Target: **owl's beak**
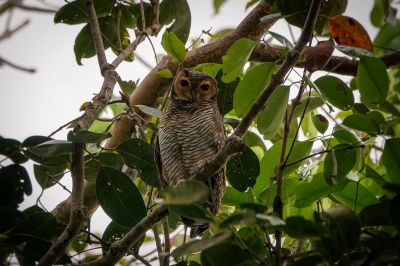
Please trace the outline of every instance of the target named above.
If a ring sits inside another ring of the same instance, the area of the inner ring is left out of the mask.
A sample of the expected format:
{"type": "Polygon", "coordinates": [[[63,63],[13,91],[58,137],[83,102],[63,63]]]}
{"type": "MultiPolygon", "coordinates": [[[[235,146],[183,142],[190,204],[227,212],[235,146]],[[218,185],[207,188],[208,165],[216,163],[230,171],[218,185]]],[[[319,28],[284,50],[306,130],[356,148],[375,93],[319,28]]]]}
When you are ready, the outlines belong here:
{"type": "Polygon", "coordinates": [[[195,88],[191,90],[191,98],[192,102],[195,102],[196,100],[196,88],[195,88]]]}

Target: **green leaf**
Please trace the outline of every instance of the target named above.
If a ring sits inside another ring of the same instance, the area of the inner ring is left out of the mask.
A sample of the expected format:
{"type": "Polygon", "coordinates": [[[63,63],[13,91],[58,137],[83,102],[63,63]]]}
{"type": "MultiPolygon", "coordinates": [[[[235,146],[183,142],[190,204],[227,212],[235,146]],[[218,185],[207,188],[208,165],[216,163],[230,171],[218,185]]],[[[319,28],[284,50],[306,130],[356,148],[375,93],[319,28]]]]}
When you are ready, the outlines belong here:
{"type": "Polygon", "coordinates": [[[249,187],[253,187],[260,172],[260,166],[258,158],[256,154],[247,146],[246,146],[242,153],[231,158],[228,162],[226,166],[226,175],[230,184],[237,190],[243,192],[249,187]]]}
{"type": "Polygon", "coordinates": [[[339,15],[343,14],[346,10],[348,2],[348,0],[329,0],[325,2],[324,2],[319,15],[317,18],[316,24],[314,28],[315,32],[319,35],[323,35],[326,34],[327,28],[326,22],[327,22],[328,17],[339,15]]]}
{"type": "Polygon", "coordinates": [[[243,209],[238,212],[232,214],[226,219],[220,223],[220,228],[227,228],[232,225],[255,224],[257,223],[256,214],[255,210],[243,209]]]}
{"type": "Polygon", "coordinates": [[[215,13],[218,14],[219,12],[220,7],[228,0],[213,0],[213,5],[215,13]]]}
{"type": "MultiPolygon", "coordinates": [[[[301,99],[299,104],[295,109],[293,116],[293,118],[295,118],[300,117],[303,113],[305,108],[306,108],[305,113],[305,114],[323,105],[324,103],[324,101],[318,96],[313,96],[309,97],[305,97],[301,99]]],[[[289,105],[288,109],[288,113],[289,113],[292,107],[292,105],[289,105]]]]}
{"type": "Polygon", "coordinates": [[[107,166],[113,168],[117,170],[122,170],[122,168],[124,164],[124,162],[120,155],[110,152],[104,152],[97,154],[93,159],[91,155],[86,155],[84,160],[85,162],[85,179],[89,181],[95,181],[97,177],[99,172],[103,166],[107,166]]]}
{"type": "Polygon", "coordinates": [[[171,26],[166,30],[169,32],[174,32],[179,39],[184,43],[186,43],[189,37],[190,30],[191,26],[191,12],[188,4],[186,0],[163,0],[160,5],[160,18],[159,20],[161,25],[167,25],[173,22],[171,26]]]}
{"type": "Polygon", "coordinates": [[[221,78],[223,82],[228,83],[233,81],[241,75],[244,66],[247,62],[254,48],[255,44],[251,39],[241,38],[233,43],[227,51],[227,53],[222,57],[223,65],[222,63],[223,74],[222,78],[221,78]]]}
{"type": "Polygon", "coordinates": [[[330,152],[326,156],[324,162],[324,175],[325,179],[328,184],[338,184],[353,168],[356,162],[356,152],[354,148],[346,148],[349,146],[345,144],[338,144],[332,148],[330,152]]]}
{"type": "Polygon", "coordinates": [[[342,127],[338,126],[339,127],[336,127],[333,133],[333,136],[337,139],[339,143],[348,144],[355,144],[360,142],[360,141],[354,134],[342,127]]]}
{"type": "Polygon", "coordinates": [[[49,166],[34,164],[33,166],[35,178],[43,190],[53,186],[55,184],[64,176],[64,172],[66,168],[66,165],[50,166],[49,166]]]}
{"type": "Polygon", "coordinates": [[[391,50],[396,50],[400,49],[400,20],[397,20],[397,21],[396,25],[391,25],[387,23],[381,27],[374,41],[373,40],[374,52],[375,56],[380,56],[391,50]]]}
{"type": "Polygon", "coordinates": [[[133,80],[126,81],[118,79],[117,80],[117,81],[121,89],[125,94],[130,95],[131,95],[134,90],[135,90],[137,86],[136,82],[132,81],[133,80]]]}
{"type": "Polygon", "coordinates": [[[384,9],[382,4],[382,0],[375,0],[374,3],[373,9],[371,11],[370,16],[370,20],[374,27],[380,27],[384,24],[384,20],[385,14],[384,9]]]}
{"type": "Polygon", "coordinates": [[[271,31],[267,31],[268,33],[269,34],[278,41],[285,47],[291,50],[294,47],[292,43],[285,37],[277,33],[271,31]]]}
{"type": "Polygon", "coordinates": [[[217,100],[219,109],[222,116],[223,116],[228,113],[233,109],[233,100],[234,94],[238,85],[240,81],[239,77],[233,81],[229,83],[225,83],[220,79],[220,75],[217,76],[218,89],[217,100]]]}
{"type": "Polygon", "coordinates": [[[174,32],[170,32],[166,31],[163,35],[162,37],[162,41],[161,43],[165,51],[171,56],[177,60],[177,61],[182,63],[184,61],[186,53],[185,47],[181,40],[176,36],[174,32]]]}
{"type": "Polygon", "coordinates": [[[62,140],[50,140],[29,148],[28,150],[34,154],[38,156],[45,157],[49,157],[61,155],[68,154],[72,151],[72,143],[68,141],[62,140]]]}
{"type": "Polygon", "coordinates": [[[208,186],[204,183],[196,180],[185,180],[180,182],[174,187],[166,187],[163,194],[164,203],[169,204],[181,205],[186,205],[194,203],[203,202],[207,200],[209,195],[209,190],[208,186]]]}
{"type": "Polygon", "coordinates": [[[202,251],[200,255],[201,261],[201,265],[206,266],[227,266],[240,265],[245,262],[250,263],[254,263],[252,265],[256,264],[253,257],[247,252],[241,249],[238,245],[231,243],[220,243],[220,244],[210,247],[202,251]],[[231,255],[234,254],[234,256],[231,255]]]}
{"type": "MultiPolygon", "coordinates": [[[[89,58],[97,54],[96,52],[89,24],[86,24],[78,34],[75,40],[74,49],[76,60],[79,66],[81,63],[81,58],[89,58]]],[[[111,16],[106,16],[108,17],[99,18],[99,23],[100,29],[102,33],[104,48],[107,49],[114,46],[119,47],[116,45],[118,40],[117,33],[114,20],[111,16]]],[[[120,29],[120,35],[121,40],[125,40],[128,35],[126,29],[120,29]]]]}
{"type": "Polygon", "coordinates": [[[0,168],[0,190],[1,200],[2,206],[16,206],[23,201],[24,194],[29,195],[32,193],[32,187],[30,179],[28,173],[24,167],[16,164],[13,164],[0,168]]]}
{"type": "Polygon", "coordinates": [[[362,226],[387,226],[391,224],[389,214],[389,209],[390,203],[388,202],[383,202],[385,203],[381,203],[370,205],[362,209],[359,215],[362,226]]]}
{"type": "Polygon", "coordinates": [[[325,180],[322,172],[321,172],[314,175],[312,181],[308,183],[309,182],[304,182],[298,185],[295,192],[296,194],[296,199],[293,206],[297,208],[303,208],[307,207],[311,205],[315,202],[325,197],[330,194],[340,190],[344,188],[347,183],[347,180],[344,180],[335,186],[328,185],[325,180]]]}
{"type": "Polygon", "coordinates": [[[329,127],[329,123],[326,117],[320,114],[317,114],[312,117],[312,121],[316,129],[322,134],[324,134],[328,128],[329,127]]]}
{"type": "Polygon", "coordinates": [[[149,185],[156,187],[160,187],[160,182],[154,160],[154,151],[153,146],[147,143],[143,140],[138,138],[132,138],[134,139],[129,139],[120,144],[116,149],[116,150],[123,158],[126,164],[130,167],[139,171],[139,175],[144,182],[149,185]]]}
{"type": "MultiPolygon", "coordinates": [[[[213,63],[202,63],[193,68],[193,70],[197,71],[202,72],[214,78],[216,78],[219,73],[221,73],[222,65],[223,64],[213,63]]],[[[219,78],[218,83],[219,86],[223,85],[219,80],[220,80],[220,76],[219,78]]]]}
{"type": "Polygon", "coordinates": [[[170,79],[174,77],[174,76],[170,69],[166,68],[159,70],[157,73],[160,77],[170,79]]]}
{"type": "Polygon", "coordinates": [[[27,149],[23,151],[26,156],[34,161],[44,165],[52,166],[59,165],[63,165],[68,162],[70,161],[70,156],[68,153],[55,156],[46,157],[41,155],[37,155],[30,151],[30,147],[31,148],[52,140],[53,139],[43,136],[33,136],[29,137],[23,141],[22,146],[27,149]]]}
{"type": "Polygon", "coordinates": [[[137,188],[127,175],[113,168],[107,167],[102,167],[96,181],[96,196],[102,208],[112,220],[122,226],[131,227],[138,223],[142,219],[146,216],[147,212],[144,202],[139,190],[137,188]]]}
{"type": "Polygon", "coordinates": [[[266,151],[265,143],[259,135],[251,131],[247,131],[244,137],[245,144],[250,147],[258,147],[262,149],[263,153],[267,152],[266,151]]]}
{"type": "Polygon", "coordinates": [[[4,138],[0,138],[0,154],[10,158],[14,163],[21,164],[27,161],[29,159],[24,155],[20,152],[21,147],[21,143],[18,141],[14,139],[4,138]]]}
{"type": "MultiPolygon", "coordinates": [[[[22,234],[23,235],[13,235],[6,239],[6,244],[14,246],[17,254],[22,256],[24,260],[39,261],[46,253],[50,248],[52,244],[50,241],[34,236],[22,234]]],[[[71,262],[70,258],[65,254],[54,264],[58,265],[63,264],[63,265],[72,263],[71,262]]]]}
{"type": "Polygon", "coordinates": [[[79,143],[83,144],[90,143],[95,143],[100,142],[106,139],[111,137],[111,133],[107,132],[108,133],[99,133],[87,131],[81,131],[77,132],[69,131],[67,136],[67,140],[74,143],[79,143]]]}
{"type": "Polygon", "coordinates": [[[135,105],[135,107],[138,107],[140,111],[150,116],[157,117],[155,118],[163,119],[164,117],[164,113],[159,109],[143,105],[135,105]]]}
{"type": "Polygon", "coordinates": [[[385,167],[388,175],[392,181],[396,183],[400,183],[400,138],[390,138],[392,139],[387,139],[385,142],[384,148],[382,156],[382,163],[385,167]]]}
{"type": "Polygon", "coordinates": [[[278,7],[281,12],[282,15],[284,16],[288,23],[299,27],[302,28],[305,22],[308,12],[309,9],[311,5],[311,0],[299,1],[283,0],[279,0],[281,1],[277,1],[278,7]],[[288,15],[287,17],[285,16],[288,15]]]}
{"type": "MultiPolygon", "coordinates": [[[[256,184],[253,189],[255,195],[259,195],[265,188],[269,187],[269,181],[270,177],[275,176],[277,172],[279,165],[279,160],[282,147],[282,139],[273,145],[265,154],[260,163],[261,167],[260,171],[260,175],[257,179],[256,184]]],[[[287,165],[291,165],[286,167],[283,173],[284,177],[288,175],[292,172],[298,169],[301,162],[296,162],[300,159],[310,154],[313,143],[312,141],[296,141],[288,159],[287,165]]],[[[289,151],[293,139],[289,139],[288,144],[286,150],[286,156],[289,151]]]]}
{"type": "Polygon", "coordinates": [[[348,116],[344,119],[342,124],[346,126],[354,129],[372,134],[375,134],[379,132],[379,125],[373,120],[368,116],[363,114],[353,114],[348,116]]]}
{"type": "Polygon", "coordinates": [[[248,192],[244,193],[240,192],[235,189],[231,187],[227,187],[225,190],[225,192],[222,199],[222,203],[225,205],[235,206],[239,206],[244,203],[252,202],[253,200],[253,196],[248,192]]]}
{"type": "Polygon", "coordinates": [[[333,261],[335,261],[339,259],[343,253],[352,249],[358,244],[361,233],[361,228],[359,220],[356,214],[350,209],[344,206],[338,206],[322,213],[321,215],[322,219],[321,226],[324,226],[326,233],[320,236],[320,239],[315,242],[317,249],[327,258],[333,261]]]}
{"type": "Polygon", "coordinates": [[[263,134],[265,139],[269,139],[273,138],[280,128],[285,115],[288,104],[290,88],[289,86],[278,86],[272,93],[266,104],[265,108],[257,117],[257,127],[260,133],[263,134]]]}
{"type": "Polygon", "coordinates": [[[177,258],[182,256],[199,252],[212,247],[219,244],[227,241],[232,237],[232,233],[222,233],[211,237],[205,238],[198,240],[194,240],[188,243],[182,245],[176,248],[171,254],[174,258],[177,258]]]}
{"type": "Polygon", "coordinates": [[[387,97],[389,86],[389,80],[388,75],[386,71],[386,66],[381,59],[373,57],[368,57],[362,56],[359,61],[357,72],[357,83],[362,99],[367,103],[372,104],[376,104],[383,103],[387,97]]]}
{"type": "Polygon", "coordinates": [[[316,237],[320,235],[321,234],[319,226],[313,222],[309,220],[306,220],[304,217],[300,216],[293,216],[286,218],[285,223],[286,224],[277,227],[278,230],[282,230],[288,234],[290,236],[294,238],[305,238],[316,237]]]}
{"type": "Polygon", "coordinates": [[[314,82],[317,86],[319,90],[323,97],[327,99],[329,103],[338,108],[342,110],[349,110],[353,106],[354,102],[354,97],[351,89],[340,79],[336,77],[332,76],[324,76],[319,78],[314,82]]]}
{"type": "Polygon", "coordinates": [[[107,252],[111,246],[111,244],[119,240],[129,231],[129,227],[125,227],[120,225],[114,221],[111,221],[103,232],[102,239],[105,242],[102,242],[102,248],[103,252],[107,252]]]}
{"type": "Polygon", "coordinates": [[[379,203],[379,201],[376,196],[363,185],[359,183],[353,181],[349,181],[345,187],[341,190],[334,193],[333,194],[334,197],[345,205],[347,205],[350,209],[355,207],[359,211],[366,207],[366,206],[374,204],[379,203]]]}
{"type": "Polygon", "coordinates": [[[209,223],[213,221],[213,219],[208,216],[205,209],[200,207],[199,206],[194,204],[189,204],[191,205],[170,205],[169,207],[169,211],[178,215],[181,217],[184,217],[188,219],[192,219],[197,223],[202,223],[200,222],[209,223]]]}
{"type": "Polygon", "coordinates": [[[354,58],[359,58],[364,56],[371,57],[373,56],[370,52],[361,48],[353,47],[342,45],[336,45],[335,48],[346,55],[347,55],[354,58]]]}
{"type": "Polygon", "coordinates": [[[10,235],[16,235],[21,234],[39,237],[44,239],[51,240],[57,228],[57,221],[54,216],[50,213],[44,212],[36,213],[29,215],[25,218],[18,224],[16,226],[10,233],[10,235]]]}
{"type": "Polygon", "coordinates": [[[248,111],[250,107],[256,100],[263,90],[267,85],[273,72],[275,71],[276,67],[275,63],[268,62],[256,66],[248,70],[236,89],[234,96],[233,103],[233,107],[237,116],[241,117],[248,111]]]}
{"type": "MultiPolygon", "coordinates": [[[[72,25],[77,24],[84,23],[88,22],[88,17],[85,6],[84,0],[75,0],[77,1],[72,1],[61,7],[57,12],[54,17],[54,23],[63,23],[72,25]]],[[[105,0],[95,0],[93,2],[96,12],[97,17],[100,18],[106,16],[110,14],[112,10],[114,5],[113,1],[105,0]]]]}

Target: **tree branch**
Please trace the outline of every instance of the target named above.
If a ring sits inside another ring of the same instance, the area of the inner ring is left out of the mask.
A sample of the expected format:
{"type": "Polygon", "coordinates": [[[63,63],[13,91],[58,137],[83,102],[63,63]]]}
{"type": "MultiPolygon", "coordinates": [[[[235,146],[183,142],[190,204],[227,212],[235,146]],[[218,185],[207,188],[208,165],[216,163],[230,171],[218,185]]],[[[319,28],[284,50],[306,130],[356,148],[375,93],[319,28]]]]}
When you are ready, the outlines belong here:
{"type": "Polygon", "coordinates": [[[103,69],[106,65],[107,64],[107,60],[105,55],[105,51],[103,41],[99,24],[97,17],[95,8],[92,0],[85,0],[85,6],[88,14],[89,22],[90,27],[95,48],[99,65],[102,75],[104,70],[103,69]]]}
{"type": "Polygon", "coordinates": [[[235,129],[233,135],[228,140],[226,144],[216,155],[214,159],[207,163],[202,171],[193,178],[205,180],[214,173],[223,167],[230,157],[239,152],[240,144],[240,138],[244,135],[254,119],[264,108],[270,96],[277,87],[279,85],[283,83],[283,80],[291,68],[295,66],[300,57],[300,55],[311,36],[316,17],[318,13],[321,0],[314,0],[310,14],[307,20],[303,31],[296,45],[293,50],[289,51],[286,57],[276,73],[272,75],[271,80],[267,86],[247,113],[242,119],[239,124],[235,129]],[[311,29],[308,27],[311,22],[311,29]],[[314,6],[318,4],[318,7],[314,6]]]}
{"type": "Polygon", "coordinates": [[[115,265],[131,248],[148,230],[152,228],[153,225],[167,215],[168,209],[167,205],[162,205],[157,209],[144,218],[137,224],[121,239],[115,242],[111,247],[109,251],[104,256],[97,260],[92,262],[87,263],[82,265],[88,266],[92,266],[97,265],[97,266],[104,265],[104,266],[111,265],[115,265]]]}
{"type": "Polygon", "coordinates": [[[30,73],[35,73],[36,71],[37,70],[33,68],[29,68],[22,66],[18,65],[9,61],[10,60],[3,59],[5,58],[0,57],[0,65],[3,64],[5,64],[9,66],[18,70],[24,71],[30,73]]]}
{"type": "Polygon", "coordinates": [[[6,39],[11,37],[12,35],[26,26],[30,23],[30,20],[26,19],[21,23],[19,25],[12,29],[10,29],[7,27],[5,31],[4,31],[0,37],[0,41],[2,41],[6,39]]]}
{"type": "Polygon", "coordinates": [[[72,182],[71,209],[69,222],[66,228],[62,233],[55,241],[45,255],[43,256],[38,265],[43,266],[55,264],[63,255],[67,247],[72,240],[80,231],[85,221],[86,215],[83,209],[83,197],[84,191],[83,187],[84,179],[84,144],[73,143],[71,169],[72,182]]]}

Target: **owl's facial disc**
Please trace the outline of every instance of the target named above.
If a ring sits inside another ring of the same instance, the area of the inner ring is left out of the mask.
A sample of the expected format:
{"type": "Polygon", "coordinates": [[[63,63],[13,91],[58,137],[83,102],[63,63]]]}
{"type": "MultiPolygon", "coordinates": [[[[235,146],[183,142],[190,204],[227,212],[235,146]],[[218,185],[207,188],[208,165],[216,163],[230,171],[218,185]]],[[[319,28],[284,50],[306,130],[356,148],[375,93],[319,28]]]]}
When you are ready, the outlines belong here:
{"type": "Polygon", "coordinates": [[[186,71],[182,71],[178,73],[174,83],[173,89],[174,91],[174,98],[178,100],[191,101],[192,96],[191,87],[192,89],[191,82],[189,75],[186,71]]]}
{"type": "Polygon", "coordinates": [[[211,77],[200,72],[183,69],[176,76],[173,88],[173,98],[177,100],[181,100],[191,102],[206,101],[210,100],[214,98],[217,92],[217,85],[215,80],[211,77]]]}
{"type": "Polygon", "coordinates": [[[203,79],[197,87],[196,90],[196,98],[198,101],[207,100],[214,98],[217,92],[217,85],[215,81],[215,80],[210,77],[207,77],[203,79]]]}

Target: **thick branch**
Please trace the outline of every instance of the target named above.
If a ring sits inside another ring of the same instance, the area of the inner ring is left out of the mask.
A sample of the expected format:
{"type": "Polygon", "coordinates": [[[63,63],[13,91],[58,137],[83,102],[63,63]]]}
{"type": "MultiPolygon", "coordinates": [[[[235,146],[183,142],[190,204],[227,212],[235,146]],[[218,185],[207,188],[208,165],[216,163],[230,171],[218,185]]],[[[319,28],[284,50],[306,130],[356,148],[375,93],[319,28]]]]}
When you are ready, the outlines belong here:
{"type": "Polygon", "coordinates": [[[152,228],[153,225],[167,215],[168,210],[167,206],[163,205],[150,214],[144,218],[137,224],[121,239],[113,244],[108,252],[104,256],[97,260],[86,264],[81,264],[87,266],[92,266],[96,265],[98,266],[102,265],[106,266],[111,265],[115,265],[131,248],[148,230],[152,228]]]}
{"type": "MultiPolygon", "coordinates": [[[[73,143],[71,167],[72,184],[73,184],[72,194],[68,203],[69,207],[67,212],[61,212],[59,216],[59,206],[65,207],[65,205],[58,205],[53,211],[53,215],[60,221],[68,224],[61,235],[57,238],[38,265],[52,265],[62,256],[72,239],[79,233],[82,228],[87,217],[84,211],[84,165],[83,167],[84,144],[73,143]],[[65,213],[70,213],[69,218],[65,213]]],[[[103,109],[111,99],[113,88],[116,82],[116,73],[112,67],[103,72],[103,66],[107,65],[104,53],[104,49],[100,34],[100,39],[97,38],[100,32],[96,15],[92,1],[89,0],[85,2],[88,10],[90,24],[99,61],[100,68],[105,78],[100,93],[95,96],[91,105],[79,119],[74,128],[75,132],[88,129],[103,109]]]]}
{"type": "Polygon", "coordinates": [[[84,179],[84,145],[75,143],[73,145],[71,167],[72,185],[73,183],[72,192],[71,209],[69,222],[66,228],[60,236],[55,241],[45,255],[43,256],[38,265],[53,265],[61,258],[72,239],[79,233],[84,223],[86,216],[83,209],[83,197],[84,191],[83,187],[84,179]]]}
{"type": "MultiPolygon", "coordinates": [[[[317,69],[319,70],[338,74],[345,75],[355,76],[357,72],[358,61],[352,59],[347,57],[336,56],[332,56],[326,64],[323,69],[317,69]]],[[[284,55],[284,47],[272,47],[266,44],[262,43],[258,43],[255,47],[251,56],[250,60],[254,61],[265,62],[269,62],[278,61],[282,59],[284,55]]],[[[395,51],[384,55],[379,58],[385,63],[388,69],[389,68],[400,65],[400,52],[395,51]]],[[[308,63],[306,62],[297,62],[296,67],[302,68],[308,63]]],[[[320,49],[317,47],[310,47],[310,52],[314,49],[320,49]]],[[[318,54],[318,51],[315,53],[318,54]]]]}
{"type": "MultiPolygon", "coordinates": [[[[212,62],[221,62],[222,57],[230,46],[237,40],[245,37],[253,40],[258,41],[265,32],[272,26],[273,22],[268,22],[260,23],[260,19],[264,16],[268,14],[269,7],[264,0],[253,9],[234,31],[226,35],[219,40],[213,42],[192,50],[188,52],[184,62],[184,67],[190,67],[195,66],[201,63],[212,62]]],[[[160,69],[168,68],[174,73],[178,67],[178,63],[170,57],[166,55],[157,66],[150,71],[150,72],[132,94],[130,100],[131,106],[140,104],[142,105],[153,106],[159,97],[163,96],[168,90],[169,80],[161,77],[157,74],[160,69]]],[[[133,130],[133,124],[126,116],[122,116],[115,126],[113,130],[112,136],[107,143],[107,147],[115,147],[125,139],[129,138],[133,130]]]]}

